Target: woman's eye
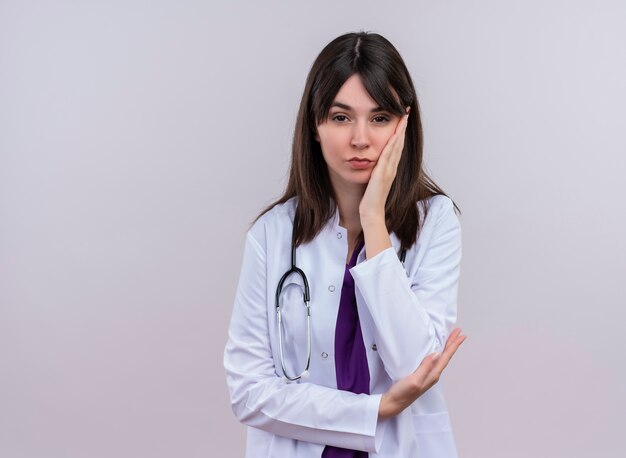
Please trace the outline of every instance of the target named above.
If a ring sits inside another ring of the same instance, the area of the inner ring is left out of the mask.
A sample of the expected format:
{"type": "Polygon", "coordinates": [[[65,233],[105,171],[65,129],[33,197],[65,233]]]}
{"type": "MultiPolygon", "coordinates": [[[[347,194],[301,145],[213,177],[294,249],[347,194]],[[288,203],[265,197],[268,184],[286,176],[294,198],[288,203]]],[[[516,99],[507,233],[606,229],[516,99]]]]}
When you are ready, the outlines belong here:
{"type": "Polygon", "coordinates": [[[389,121],[389,118],[381,115],[382,116],[377,116],[374,118],[375,122],[380,123],[389,121]]]}
{"type": "Polygon", "coordinates": [[[336,121],[343,122],[345,122],[347,119],[348,118],[344,115],[337,115],[332,118],[332,119],[336,121]]]}

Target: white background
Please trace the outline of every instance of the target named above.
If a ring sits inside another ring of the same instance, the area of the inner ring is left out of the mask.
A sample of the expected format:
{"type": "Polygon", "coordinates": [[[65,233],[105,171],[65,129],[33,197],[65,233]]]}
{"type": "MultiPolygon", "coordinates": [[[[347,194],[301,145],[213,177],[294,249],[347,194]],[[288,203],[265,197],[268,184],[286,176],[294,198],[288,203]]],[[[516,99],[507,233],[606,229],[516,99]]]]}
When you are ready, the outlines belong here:
{"type": "Polygon", "coordinates": [[[626,159],[626,5],[623,1],[487,0],[259,2],[157,1],[0,1],[0,456],[10,458],[242,457],[245,433],[230,411],[221,358],[241,260],[245,230],[259,210],[283,190],[295,116],[309,67],[326,42],[348,31],[368,30],[382,33],[398,47],[413,75],[422,107],[427,168],[462,210],[464,252],[459,302],[459,324],[469,336],[445,375],[446,394],[461,457],[622,457],[626,415],[625,320],[626,274],[626,159]]]}

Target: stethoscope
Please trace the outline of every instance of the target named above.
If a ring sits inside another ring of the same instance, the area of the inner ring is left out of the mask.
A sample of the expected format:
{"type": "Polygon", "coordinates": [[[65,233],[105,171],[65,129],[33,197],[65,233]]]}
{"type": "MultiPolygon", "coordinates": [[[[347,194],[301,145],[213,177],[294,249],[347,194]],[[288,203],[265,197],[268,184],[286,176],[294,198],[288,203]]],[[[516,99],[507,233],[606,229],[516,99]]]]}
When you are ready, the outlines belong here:
{"type": "MultiPolygon", "coordinates": [[[[295,381],[308,378],[310,374],[309,370],[311,359],[311,340],[310,319],[311,315],[310,308],[310,291],[307,276],[296,264],[296,248],[293,235],[292,233],[291,256],[291,266],[283,275],[278,282],[275,299],[277,319],[279,352],[281,365],[284,376],[291,381],[295,381]],[[284,283],[291,274],[295,274],[301,277],[303,284],[303,299],[306,310],[307,355],[304,370],[297,375],[293,376],[288,375],[285,363],[282,336],[282,317],[281,312],[280,297],[284,283]]],[[[406,250],[402,249],[398,255],[401,262],[404,266],[406,255],[406,250]]]]}

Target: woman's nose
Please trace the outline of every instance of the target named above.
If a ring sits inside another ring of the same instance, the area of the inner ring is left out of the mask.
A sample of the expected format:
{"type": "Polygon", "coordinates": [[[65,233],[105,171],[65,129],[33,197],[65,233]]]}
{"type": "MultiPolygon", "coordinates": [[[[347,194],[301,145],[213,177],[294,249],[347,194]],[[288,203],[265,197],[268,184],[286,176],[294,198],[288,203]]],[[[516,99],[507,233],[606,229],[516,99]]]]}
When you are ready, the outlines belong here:
{"type": "Polygon", "coordinates": [[[353,127],[352,132],[351,145],[355,148],[359,149],[363,149],[369,146],[369,133],[367,123],[361,122],[356,122],[353,127]]]}

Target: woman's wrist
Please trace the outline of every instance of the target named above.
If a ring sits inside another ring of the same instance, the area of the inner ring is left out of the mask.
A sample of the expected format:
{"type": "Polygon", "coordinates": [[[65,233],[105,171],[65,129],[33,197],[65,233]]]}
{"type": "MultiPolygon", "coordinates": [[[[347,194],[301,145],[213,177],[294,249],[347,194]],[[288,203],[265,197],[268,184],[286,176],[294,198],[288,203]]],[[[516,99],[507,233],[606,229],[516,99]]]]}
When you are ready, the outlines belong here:
{"type": "Polygon", "coordinates": [[[384,218],[378,218],[364,219],[362,219],[361,223],[364,236],[366,254],[368,259],[375,257],[379,253],[392,246],[387,227],[384,218]]]}
{"type": "Polygon", "coordinates": [[[381,397],[379,408],[378,418],[381,420],[387,419],[393,417],[397,415],[405,409],[409,405],[404,405],[397,399],[393,399],[389,392],[385,392],[381,397]]]}
{"type": "Polygon", "coordinates": [[[380,401],[378,414],[378,418],[379,420],[383,420],[388,418],[391,416],[388,403],[387,396],[386,394],[383,394],[380,401]]]}
{"type": "Polygon", "coordinates": [[[359,216],[362,224],[365,222],[373,222],[382,220],[383,222],[385,219],[385,210],[384,205],[380,208],[365,208],[361,206],[359,208],[359,216]]]}

